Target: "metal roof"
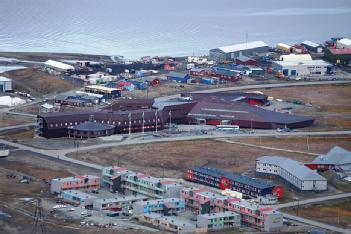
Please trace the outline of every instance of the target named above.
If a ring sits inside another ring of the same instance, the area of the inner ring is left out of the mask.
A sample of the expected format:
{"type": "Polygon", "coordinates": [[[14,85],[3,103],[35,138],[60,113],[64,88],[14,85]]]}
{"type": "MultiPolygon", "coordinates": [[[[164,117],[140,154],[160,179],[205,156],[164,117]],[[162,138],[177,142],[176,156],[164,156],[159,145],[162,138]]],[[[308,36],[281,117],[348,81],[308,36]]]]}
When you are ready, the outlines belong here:
{"type": "Polygon", "coordinates": [[[0,76],[0,82],[7,82],[12,81],[12,80],[3,76],[0,76]]]}
{"type": "Polygon", "coordinates": [[[96,199],[97,197],[87,193],[77,190],[65,190],[61,192],[64,194],[69,194],[75,197],[77,197],[81,199],[96,199]]]}
{"type": "Polygon", "coordinates": [[[184,201],[183,199],[175,198],[165,198],[163,199],[159,199],[144,201],[137,202],[136,204],[139,204],[144,206],[148,205],[152,205],[168,203],[185,202],[184,201]]]}
{"type": "Polygon", "coordinates": [[[120,202],[127,202],[131,201],[147,199],[148,198],[142,195],[130,195],[128,196],[122,196],[111,198],[103,198],[95,200],[94,202],[104,204],[120,202]]]}
{"type": "Polygon", "coordinates": [[[182,72],[176,72],[172,71],[168,73],[167,76],[171,77],[182,78],[183,78],[189,74],[182,72]]]}
{"type": "Polygon", "coordinates": [[[285,158],[277,156],[262,156],[264,157],[257,158],[256,161],[263,163],[275,165],[287,171],[296,177],[301,180],[321,180],[325,181],[326,179],[320,175],[315,171],[314,171],[307,167],[302,163],[288,158],[285,158]]]}
{"type": "Polygon", "coordinates": [[[245,50],[258,48],[263,47],[269,47],[267,46],[269,45],[262,41],[254,41],[245,43],[237,44],[236,44],[228,46],[219,47],[217,48],[225,53],[230,53],[245,50]]]}
{"type": "Polygon", "coordinates": [[[53,181],[68,182],[76,182],[81,181],[85,179],[100,179],[100,177],[93,175],[84,175],[82,176],[75,176],[63,178],[58,178],[52,179],[53,181]]]}
{"type": "Polygon", "coordinates": [[[202,217],[208,219],[218,218],[222,218],[236,216],[240,216],[240,214],[235,212],[230,211],[226,211],[224,212],[220,212],[208,214],[203,214],[198,216],[198,217],[202,217]]]}
{"type": "Polygon", "coordinates": [[[241,61],[243,62],[252,61],[250,60],[254,61],[255,61],[255,60],[249,57],[243,55],[236,58],[236,59],[241,61]]]}
{"type": "Polygon", "coordinates": [[[245,184],[261,189],[270,188],[274,186],[271,182],[268,182],[261,180],[237,174],[227,172],[220,169],[207,167],[193,167],[192,170],[195,171],[205,174],[210,175],[217,178],[225,177],[238,182],[245,184]]]}
{"type": "Polygon", "coordinates": [[[317,157],[312,161],[313,163],[322,164],[331,164],[336,165],[347,164],[351,164],[351,152],[344,149],[340,147],[336,146],[335,146],[326,154],[325,155],[321,155],[317,157]]]}
{"type": "MultiPolygon", "coordinates": [[[[299,62],[312,61],[312,58],[310,54],[290,54],[288,55],[281,55],[280,58],[281,61],[290,61],[299,62]]],[[[318,61],[317,59],[316,61],[318,61]]]]}
{"type": "Polygon", "coordinates": [[[277,61],[273,62],[281,66],[296,66],[300,65],[309,66],[332,66],[332,64],[328,63],[323,60],[313,60],[309,61],[277,61]]]}
{"type": "Polygon", "coordinates": [[[350,46],[351,44],[351,40],[347,38],[344,38],[337,41],[337,42],[350,46]]]}
{"type": "Polygon", "coordinates": [[[309,46],[314,48],[321,47],[321,45],[311,41],[305,40],[307,41],[303,41],[302,44],[309,46]]]}
{"type": "Polygon", "coordinates": [[[142,215],[152,219],[156,219],[162,221],[163,223],[166,222],[176,226],[181,227],[196,228],[196,224],[189,219],[183,217],[177,216],[164,216],[160,214],[154,213],[147,213],[142,215]]]}
{"type": "Polygon", "coordinates": [[[220,100],[208,100],[204,101],[199,101],[191,110],[188,115],[201,117],[207,119],[220,119],[225,120],[246,121],[250,122],[251,120],[255,125],[262,123],[274,125],[279,125],[298,124],[302,123],[313,122],[312,118],[302,116],[286,114],[267,110],[257,107],[241,102],[236,101],[232,102],[227,102],[220,100]]]}

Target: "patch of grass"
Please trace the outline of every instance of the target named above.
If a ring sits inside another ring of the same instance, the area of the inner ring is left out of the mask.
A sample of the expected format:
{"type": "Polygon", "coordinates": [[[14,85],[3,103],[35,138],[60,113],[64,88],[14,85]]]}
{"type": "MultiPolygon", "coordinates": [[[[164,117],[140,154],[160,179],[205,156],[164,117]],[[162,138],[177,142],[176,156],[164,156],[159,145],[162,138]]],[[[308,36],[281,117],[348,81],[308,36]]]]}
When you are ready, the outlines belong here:
{"type": "Polygon", "coordinates": [[[350,183],[341,181],[335,173],[329,171],[325,171],[327,172],[319,173],[328,180],[328,184],[334,187],[339,190],[343,191],[344,192],[351,192],[351,185],[350,183]]]}

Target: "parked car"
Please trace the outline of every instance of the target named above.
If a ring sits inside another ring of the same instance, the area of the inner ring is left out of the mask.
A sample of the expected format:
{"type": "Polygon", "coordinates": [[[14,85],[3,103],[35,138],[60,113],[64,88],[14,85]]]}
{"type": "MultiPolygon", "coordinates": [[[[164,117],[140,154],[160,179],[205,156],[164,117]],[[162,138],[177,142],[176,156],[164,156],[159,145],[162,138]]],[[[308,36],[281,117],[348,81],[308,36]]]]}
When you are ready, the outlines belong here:
{"type": "Polygon", "coordinates": [[[280,132],[291,132],[291,129],[289,128],[277,128],[277,131],[280,132]]]}

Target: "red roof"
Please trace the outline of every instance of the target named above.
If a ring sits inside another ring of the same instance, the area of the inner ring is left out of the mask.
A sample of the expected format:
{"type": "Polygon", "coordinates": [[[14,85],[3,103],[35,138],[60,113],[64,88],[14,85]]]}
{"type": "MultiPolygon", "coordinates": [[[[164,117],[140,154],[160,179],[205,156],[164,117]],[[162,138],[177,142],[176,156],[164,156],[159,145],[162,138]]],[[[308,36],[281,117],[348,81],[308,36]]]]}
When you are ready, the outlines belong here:
{"type": "Polygon", "coordinates": [[[160,184],[174,184],[177,182],[169,181],[161,181],[160,184]]]}
{"type": "Polygon", "coordinates": [[[120,86],[129,86],[133,84],[131,82],[123,81],[119,81],[118,84],[120,86]]]}
{"type": "Polygon", "coordinates": [[[262,212],[266,211],[270,211],[274,210],[270,207],[263,207],[261,208],[258,209],[262,212]]]}
{"type": "Polygon", "coordinates": [[[242,199],[238,198],[229,198],[226,200],[230,203],[231,202],[239,201],[242,199]]]}
{"type": "Polygon", "coordinates": [[[120,167],[116,167],[112,169],[114,170],[112,171],[120,172],[125,171],[128,169],[120,167]]]}
{"type": "Polygon", "coordinates": [[[330,52],[335,55],[351,55],[351,48],[345,48],[341,49],[334,48],[330,49],[330,52]]]}
{"type": "Polygon", "coordinates": [[[144,178],[149,176],[147,175],[142,173],[138,173],[137,176],[137,178],[144,178]]]}

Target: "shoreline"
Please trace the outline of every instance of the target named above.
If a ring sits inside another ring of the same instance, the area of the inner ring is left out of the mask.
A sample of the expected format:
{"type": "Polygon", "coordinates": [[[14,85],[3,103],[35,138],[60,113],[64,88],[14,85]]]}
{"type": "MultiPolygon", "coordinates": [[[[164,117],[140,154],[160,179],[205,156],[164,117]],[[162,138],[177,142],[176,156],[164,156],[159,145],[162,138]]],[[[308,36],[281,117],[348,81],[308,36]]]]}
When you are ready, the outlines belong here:
{"type": "Polygon", "coordinates": [[[0,57],[11,58],[21,60],[26,60],[38,62],[44,62],[48,60],[49,59],[53,59],[53,60],[57,59],[76,60],[87,60],[105,62],[114,62],[111,58],[111,56],[103,55],[88,54],[74,53],[67,53],[45,52],[17,52],[3,51],[1,52],[0,53],[0,57]]]}

